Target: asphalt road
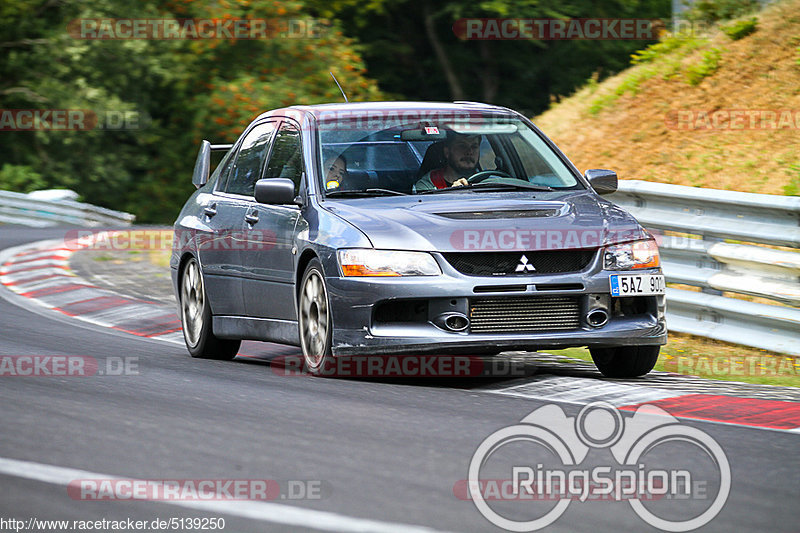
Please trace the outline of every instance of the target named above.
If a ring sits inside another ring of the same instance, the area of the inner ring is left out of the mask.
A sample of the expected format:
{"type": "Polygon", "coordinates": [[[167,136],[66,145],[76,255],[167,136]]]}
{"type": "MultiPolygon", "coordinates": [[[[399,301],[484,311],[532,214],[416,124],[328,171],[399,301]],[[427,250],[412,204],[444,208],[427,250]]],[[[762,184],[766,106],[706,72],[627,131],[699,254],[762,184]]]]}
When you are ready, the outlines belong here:
{"type": "MultiPolygon", "coordinates": [[[[479,513],[474,504],[454,496],[454,484],[466,478],[470,460],[478,445],[495,431],[518,422],[535,409],[551,402],[486,393],[477,382],[419,380],[406,382],[320,379],[282,376],[265,361],[238,359],[230,363],[192,359],[181,346],[119,333],[72,320],[45,309],[37,312],[0,298],[0,355],[47,355],[90,356],[101,362],[121,357],[137,366],[130,375],[97,375],[90,377],[0,377],[0,519],[150,520],[177,517],[224,517],[226,531],[283,531],[287,530],[386,531],[421,527],[450,531],[502,531],[479,513]],[[89,478],[162,479],[275,479],[283,490],[290,481],[311,480],[322,498],[276,499],[269,502],[226,502],[86,501],[72,497],[65,486],[71,480],[89,478]]],[[[702,531],[798,531],[800,486],[800,433],[682,420],[682,426],[699,429],[720,444],[731,467],[731,493],[720,513],[702,531]]],[[[656,531],[636,514],[627,502],[575,502],[545,531],[656,531]]],[[[0,249],[63,235],[65,230],[35,230],[0,227],[0,249]]],[[[674,468],[688,468],[684,455],[678,451],[660,458],[674,468]]],[[[610,465],[607,452],[588,455],[583,467],[610,465]]],[[[714,478],[714,465],[696,461],[694,475],[714,478]]],[[[579,413],[580,404],[558,404],[570,417],[579,413]]],[[[507,512],[514,516],[531,516],[517,508],[507,512]]]]}

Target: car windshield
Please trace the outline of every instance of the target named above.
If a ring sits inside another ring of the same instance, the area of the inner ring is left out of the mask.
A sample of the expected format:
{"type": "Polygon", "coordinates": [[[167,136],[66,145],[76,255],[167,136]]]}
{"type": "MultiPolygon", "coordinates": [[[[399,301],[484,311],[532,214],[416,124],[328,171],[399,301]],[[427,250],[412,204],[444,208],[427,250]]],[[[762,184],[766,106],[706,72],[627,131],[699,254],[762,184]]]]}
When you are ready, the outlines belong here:
{"type": "Polygon", "coordinates": [[[438,114],[408,118],[397,114],[386,115],[381,111],[382,117],[371,113],[362,117],[321,116],[318,121],[319,159],[323,190],[337,198],[388,195],[393,191],[404,194],[418,194],[434,192],[530,191],[542,191],[584,188],[567,166],[536,131],[514,115],[461,113],[438,114]],[[452,183],[466,184],[458,179],[466,179],[471,187],[451,188],[452,183]]]}

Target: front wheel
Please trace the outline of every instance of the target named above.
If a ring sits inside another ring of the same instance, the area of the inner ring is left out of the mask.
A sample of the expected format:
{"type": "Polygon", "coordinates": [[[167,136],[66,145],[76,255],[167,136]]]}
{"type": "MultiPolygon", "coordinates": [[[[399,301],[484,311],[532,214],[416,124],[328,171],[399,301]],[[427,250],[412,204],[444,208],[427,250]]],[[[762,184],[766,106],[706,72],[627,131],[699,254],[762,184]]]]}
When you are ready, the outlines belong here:
{"type": "Polygon", "coordinates": [[[314,375],[322,375],[332,360],[332,319],[327,290],[321,264],[317,259],[313,259],[308,265],[302,279],[298,301],[299,323],[301,346],[305,364],[307,371],[314,375]]]}
{"type": "Polygon", "coordinates": [[[600,348],[590,349],[591,356],[598,369],[605,377],[614,378],[631,378],[643,376],[651,371],[657,362],[660,346],[648,346],[625,346],[609,348],[600,348]]]}
{"type": "Polygon", "coordinates": [[[213,335],[211,312],[206,296],[202,274],[196,258],[190,258],[184,266],[181,275],[180,301],[182,329],[187,348],[192,357],[226,360],[230,360],[235,357],[240,347],[241,340],[234,340],[220,339],[213,335]]]}

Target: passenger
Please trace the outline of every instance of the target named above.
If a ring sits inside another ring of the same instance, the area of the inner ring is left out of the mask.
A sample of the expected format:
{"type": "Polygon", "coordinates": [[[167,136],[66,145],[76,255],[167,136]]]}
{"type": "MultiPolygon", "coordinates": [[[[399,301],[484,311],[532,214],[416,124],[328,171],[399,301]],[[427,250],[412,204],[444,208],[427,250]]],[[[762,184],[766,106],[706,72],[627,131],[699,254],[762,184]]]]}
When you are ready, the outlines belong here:
{"type": "Polygon", "coordinates": [[[343,179],[347,176],[347,163],[345,158],[342,154],[337,156],[332,156],[326,159],[324,167],[326,174],[325,182],[327,190],[338,188],[341,184],[343,179]]]}
{"type": "Polygon", "coordinates": [[[459,134],[449,130],[443,149],[443,153],[446,163],[445,167],[438,169],[433,169],[416,182],[413,188],[414,192],[470,185],[466,179],[479,171],[478,166],[480,153],[481,135],[459,134]]]}

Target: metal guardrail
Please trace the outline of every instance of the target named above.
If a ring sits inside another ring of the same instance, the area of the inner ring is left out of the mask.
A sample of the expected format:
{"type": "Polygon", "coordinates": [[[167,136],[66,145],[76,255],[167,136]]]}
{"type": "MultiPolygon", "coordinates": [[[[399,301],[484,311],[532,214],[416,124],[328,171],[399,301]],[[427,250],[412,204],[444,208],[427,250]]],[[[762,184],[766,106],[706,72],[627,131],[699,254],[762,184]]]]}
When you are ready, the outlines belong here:
{"type": "Polygon", "coordinates": [[[725,240],[800,248],[800,197],[788,197],[697,188],[626,179],[609,199],[630,212],[648,229],[682,233],[688,236],[661,236],[660,245],[663,269],[668,282],[699,287],[704,292],[667,288],[667,326],[672,330],[800,356],[800,251],[778,250],[752,244],[730,243],[725,240]],[[753,302],[723,296],[727,292],[770,300],[792,307],[753,302]]]}
{"type": "MultiPolygon", "coordinates": [[[[671,288],[667,290],[668,327],[673,330],[800,356],[800,252],[776,250],[757,245],[725,243],[723,239],[800,248],[800,197],[787,197],[688,187],[633,180],[620,181],[619,191],[608,198],[631,212],[648,229],[684,233],[695,237],[664,236],[660,243],[664,271],[668,282],[700,287],[703,293],[671,288]],[[746,301],[722,296],[723,291],[764,298],[792,306],[788,307],[746,301]]],[[[35,227],[44,227],[66,224],[94,227],[103,226],[126,226],[134,223],[134,215],[70,200],[55,201],[33,198],[25,194],[0,190],[0,223],[12,223],[35,227]]]]}
{"type": "Polygon", "coordinates": [[[60,225],[75,225],[87,227],[112,226],[128,226],[134,222],[135,216],[131,214],[104,208],[72,200],[49,200],[33,198],[26,194],[7,191],[0,191],[0,223],[6,223],[23,225],[31,227],[48,227],[60,225]]]}
{"type": "Polygon", "coordinates": [[[626,208],[646,227],[726,239],[732,239],[749,242],[798,248],[800,244],[800,197],[768,195],[663,184],[634,180],[620,181],[620,190],[609,198],[626,208]]]}

